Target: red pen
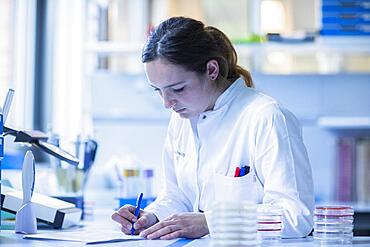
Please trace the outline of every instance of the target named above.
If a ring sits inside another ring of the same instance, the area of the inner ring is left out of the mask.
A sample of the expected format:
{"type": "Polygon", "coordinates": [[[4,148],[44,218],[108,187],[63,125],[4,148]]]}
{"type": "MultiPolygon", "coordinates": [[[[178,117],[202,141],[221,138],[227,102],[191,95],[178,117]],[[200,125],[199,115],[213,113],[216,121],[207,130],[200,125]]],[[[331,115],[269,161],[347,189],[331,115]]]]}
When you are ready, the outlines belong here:
{"type": "Polygon", "coordinates": [[[235,172],[234,177],[239,177],[240,173],[240,167],[236,167],[236,168],[235,172]]]}

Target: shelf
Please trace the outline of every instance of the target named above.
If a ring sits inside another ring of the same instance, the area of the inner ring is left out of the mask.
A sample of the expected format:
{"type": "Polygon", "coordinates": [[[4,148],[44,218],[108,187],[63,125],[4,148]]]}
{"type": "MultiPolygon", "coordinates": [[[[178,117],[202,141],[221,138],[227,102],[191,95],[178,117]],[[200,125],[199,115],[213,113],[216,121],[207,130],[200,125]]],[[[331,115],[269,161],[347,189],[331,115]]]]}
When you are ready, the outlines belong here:
{"type": "Polygon", "coordinates": [[[130,42],[112,42],[106,41],[108,42],[92,42],[86,43],[85,48],[85,52],[90,53],[94,53],[103,55],[122,54],[140,54],[143,48],[144,43],[130,42]]]}
{"type": "MultiPolygon", "coordinates": [[[[251,43],[245,44],[235,44],[235,48],[238,54],[239,64],[254,73],[284,75],[299,74],[339,74],[343,73],[354,74],[370,74],[370,38],[364,37],[359,38],[347,37],[318,37],[315,42],[290,43],[278,42],[251,43]]],[[[85,44],[85,52],[88,54],[112,56],[127,61],[121,65],[114,66],[114,70],[121,70],[130,73],[130,67],[135,65],[140,66],[140,56],[145,42],[90,42],[85,44]],[[137,57],[137,61],[128,60],[133,57],[137,57]]],[[[138,71],[137,66],[133,70],[138,71]]]]}
{"type": "Polygon", "coordinates": [[[370,55],[370,38],[362,37],[357,38],[349,37],[319,37],[313,42],[292,43],[276,42],[253,43],[247,44],[235,44],[235,47],[239,55],[247,55],[255,52],[259,52],[266,51],[264,52],[280,51],[297,54],[310,54],[314,52],[325,52],[332,53],[330,52],[343,53],[357,53],[366,54],[370,55]]]}
{"type": "Polygon", "coordinates": [[[130,116],[122,114],[123,115],[111,115],[107,114],[101,115],[95,114],[94,116],[93,114],[93,119],[94,123],[101,124],[105,124],[109,123],[110,124],[117,123],[124,124],[122,123],[129,124],[137,124],[144,125],[148,124],[153,125],[153,124],[158,125],[167,125],[169,121],[169,115],[168,117],[162,116],[155,117],[141,116],[130,116]]]}
{"type": "Polygon", "coordinates": [[[321,127],[330,129],[347,130],[370,130],[370,117],[319,117],[317,121],[317,125],[321,127]]]}
{"type": "MultiPolygon", "coordinates": [[[[315,42],[290,43],[278,42],[249,43],[243,44],[234,44],[234,45],[240,56],[262,51],[282,51],[292,53],[305,54],[309,54],[316,51],[331,52],[333,51],[343,53],[359,53],[363,54],[365,53],[370,55],[370,38],[362,37],[357,38],[349,37],[318,37],[315,42]]],[[[88,42],[85,46],[85,52],[103,54],[127,53],[141,53],[143,47],[145,42],[123,42],[101,41],[99,42],[88,42]]]]}

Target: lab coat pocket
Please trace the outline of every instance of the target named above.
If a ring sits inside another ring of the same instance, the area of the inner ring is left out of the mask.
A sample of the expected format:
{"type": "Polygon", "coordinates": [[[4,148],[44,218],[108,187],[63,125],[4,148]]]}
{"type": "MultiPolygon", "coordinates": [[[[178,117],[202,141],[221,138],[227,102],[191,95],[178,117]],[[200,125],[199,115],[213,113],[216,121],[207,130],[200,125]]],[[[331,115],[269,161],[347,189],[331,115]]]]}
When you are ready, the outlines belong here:
{"type": "Polygon", "coordinates": [[[226,176],[219,174],[214,174],[214,185],[215,201],[238,201],[247,200],[251,201],[256,202],[258,201],[257,188],[256,180],[254,175],[252,172],[242,177],[236,177],[226,176]]]}

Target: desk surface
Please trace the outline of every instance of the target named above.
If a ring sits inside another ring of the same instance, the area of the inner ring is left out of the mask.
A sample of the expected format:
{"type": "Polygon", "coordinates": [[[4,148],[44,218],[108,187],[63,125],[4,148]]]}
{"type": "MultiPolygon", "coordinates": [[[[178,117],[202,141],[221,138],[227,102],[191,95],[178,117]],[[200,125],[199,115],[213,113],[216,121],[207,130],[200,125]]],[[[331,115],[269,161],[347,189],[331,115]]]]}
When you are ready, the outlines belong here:
{"type": "MultiPolygon", "coordinates": [[[[41,247],[47,247],[54,246],[52,247],[77,246],[86,246],[85,243],[68,241],[44,240],[37,240],[23,239],[23,235],[14,233],[14,230],[2,230],[0,233],[0,246],[3,247],[23,246],[28,247],[34,246],[41,247]]],[[[210,238],[207,237],[195,240],[190,240],[180,239],[175,242],[152,240],[129,241],[125,242],[108,243],[93,245],[98,247],[103,246],[129,246],[133,247],[137,246],[146,247],[144,246],[158,247],[162,246],[179,247],[185,246],[189,247],[212,246],[210,238]]],[[[118,229],[118,225],[109,219],[112,212],[112,210],[105,210],[102,212],[97,212],[94,218],[83,222],[84,227],[87,229],[109,229],[118,229]]],[[[261,246],[305,246],[303,247],[315,246],[315,244],[311,237],[301,239],[285,239],[274,242],[262,242],[261,246]]],[[[352,245],[345,245],[348,246],[370,246],[370,237],[354,237],[352,245]]],[[[44,233],[48,231],[54,231],[52,230],[39,230],[38,233],[44,233]]]]}
{"type": "MultiPolygon", "coordinates": [[[[13,231],[5,230],[0,232],[0,247],[11,247],[15,246],[20,247],[29,247],[33,246],[42,247],[49,247],[52,245],[53,247],[72,246],[86,246],[85,243],[77,242],[66,241],[44,240],[33,240],[23,239],[21,235],[16,234],[15,235],[13,231]]],[[[108,243],[93,245],[96,246],[127,246],[136,247],[134,246],[142,247],[149,246],[154,247],[159,246],[180,247],[184,246],[189,247],[203,247],[212,246],[211,241],[207,236],[206,238],[194,240],[179,240],[173,243],[164,241],[150,240],[131,241],[125,242],[108,243]]],[[[281,240],[278,242],[262,242],[261,246],[279,246],[283,247],[288,246],[307,247],[316,246],[311,237],[303,239],[297,239],[281,240]]],[[[352,245],[344,245],[347,246],[356,246],[361,247],[370,246],[370,237],[355,237],[353,241],[352,245]]]]}

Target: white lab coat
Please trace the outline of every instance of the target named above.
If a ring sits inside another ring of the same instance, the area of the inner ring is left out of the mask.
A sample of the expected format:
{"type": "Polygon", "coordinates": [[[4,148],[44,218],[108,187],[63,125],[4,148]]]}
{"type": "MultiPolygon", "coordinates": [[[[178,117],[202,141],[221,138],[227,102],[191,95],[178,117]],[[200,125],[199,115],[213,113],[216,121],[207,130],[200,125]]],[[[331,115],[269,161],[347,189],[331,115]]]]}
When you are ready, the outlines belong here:
{"type": "Polygon", "coordinates": [[[277,103],[274,99],[246,86],[242,78],[238,78],[217,100],[213,110],[202,113],[199,117],[190,120],[181,118],[177,113],[172,114],[165,143],[163,158],[165,181],[164,188],[155,202],[148,206],[146,210],[153,212],[160,221],[172,214],[183,212],[209,212],[214,202],[221,199],[225,201],[237,198],[241,200],[253,200],[258,203],[265,203],[283,206],[283,222],[282,237],[303,237],[311,232],[313,224],[312,216],[314,205],[314,198],[312,173],[306,149],[303,143],[300,124],[293,114],[277,103]],[[251,165],[251,172],[245,177],[233,178],[236,166],[251,165]]]}

